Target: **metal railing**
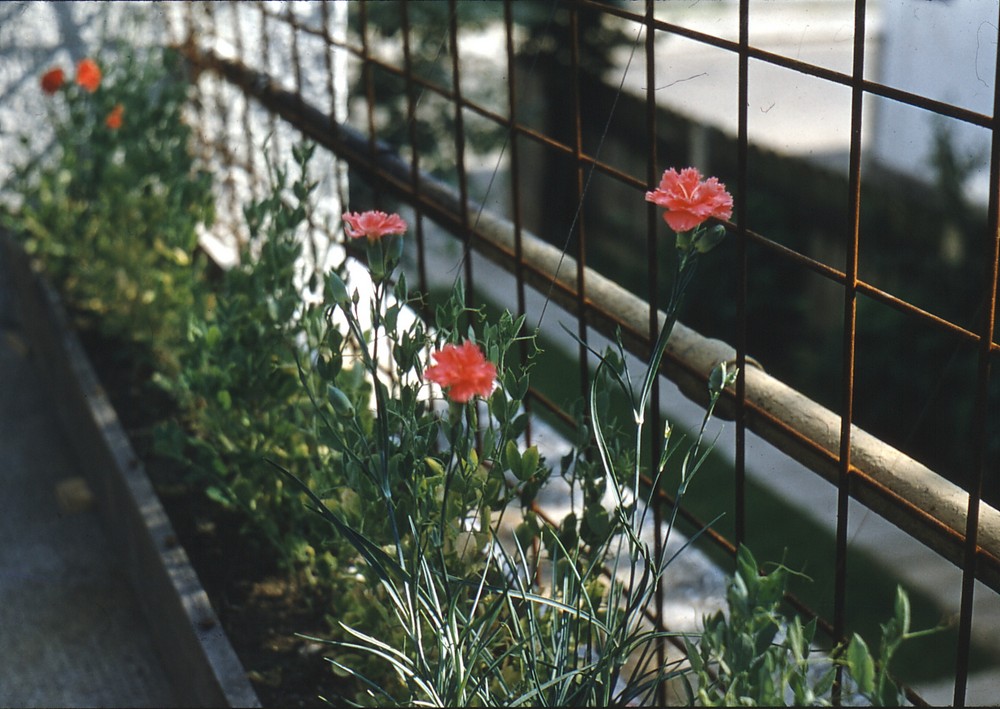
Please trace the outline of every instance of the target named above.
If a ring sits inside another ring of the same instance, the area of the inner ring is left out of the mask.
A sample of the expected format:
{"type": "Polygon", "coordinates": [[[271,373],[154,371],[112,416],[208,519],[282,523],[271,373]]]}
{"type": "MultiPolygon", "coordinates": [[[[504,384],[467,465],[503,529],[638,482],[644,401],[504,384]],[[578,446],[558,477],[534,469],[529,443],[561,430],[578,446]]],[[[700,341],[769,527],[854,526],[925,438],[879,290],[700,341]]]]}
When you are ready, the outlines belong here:
{"type": "MultiPolygon", "coordinates": [[[[619,330],[629,351],[644,359],[663,320],[658,307],[661,226],[655,206],[644,206],[640,252],[646,263],[644,293],[626,289],[587,259],[592,248],[612,236],[591,213],[595,177],[639,203],[667,163],[659,148],[664,144],[657,72],[662,38],[680,38],[735,57],[737,131],[728,160],[735,203],[731,233],[734,323],[724,343],[680,326],[669,346],[662,372],[692,398],[701,401],[709,373],[719,361],[735,362],[741,374],[722,407],[734,423],[734,533],[709,535],[729,554],[748,536],[746,460],[747,435],[750,430],[819,474],[836,488],[833,611],[826,628],[834,640],[848,635],[848,597],[849,500],[854,498],[962,569],[953,703],[963,706],[970,669],[975,581],[1000,593],[1000,513],[983,499],[984,478],[990,466],[990,370],[1000,346],[994,339],[1000,239],[997,232],[1000,183],[1000,94],[994,77],[992,116],[874,81],[866,71],[866,2],[853,3],[851,70],[840,71],[754,46],[750,40],[751,2],[739,1],[735,39],[666,20],[658,3],[621,4],[592,0],[529,3],[544,18],[527,30],[515,20],[516,5],[508,1],[478,8],[486,19],[454,0],[438,4],[441,26],[418,26],[410,3],[393,4],[393,27],[377,26],[366,3],[351,3],[350,27],[338,3],[273,3],[189,4],[168,10],[170,36],[194,66],[205,161],[214,164],[235,207],[237,186],[260,190],[266,177],[259,151],[266,135],[276,161],[299,134],[329,150],[329,174],[337,175],[341,162],[370,187],[375,201],[392,198],[409,204],[415,211],[418,287],[428,289],[424,220],[452,233],[464,248],[463,271],[469,300],[476,298],[472,252],[481,254],[515,275],[515,308],[525,311],[528,288],[544,294],[576,317],[576,336],[585,344],[594,332],[611,337],[619,330]],[[972,323],[938,315],[861,275],[861,220],[865,207],[862,138],[867,105],[875,96],[991,132],[989,199],[979,245],[983,302],[972,323]],[[748,100],[752,63],[777,67],[850,91],[850,127],[840,265],[833,265],[750,228],[752,143],[748,100]],[[967,440],[956,443],[971,451],[970,473],[956,485],[924,463],[856,426],[859,300],[877,303],[913,321],[928,336],[946,336],[975,351],[974,400],[954,403],[972,409],[967,440]],[[839,302],[840,380],[835,407],[824,406],[764,371],[748,353],[751,283],[760,260],[785,264],[836,289],[839,302]],[[624,86],[594,76],[587,53],[596,46],[585,34],[617,22],[629,66],[643,58],[643,92],[631,96],[636,122],[632,127],[648,148],[637,169],[601,156],[605,141],[614,140],[613,121],[624,86]],[[526,212],[539,212],[524,184],[542,159],[563,163],[570,178],[566,201],[576,212],[560,216],[567,231],[540,237],[529,228],[526,212]],[[550,131],[529,114],[532,104],[524,97],[540,52],[562,55],[569,124],[550,131]],[[494,170],[489,188],[473,196],[470,137],[485,127],[499,135],[504,173],[494,170]],[[463,51],[484,25],[500,33],[491,73],[470,78],[463,51]],[[430,163],[422,117],[433,103],[443,108],[431,116],[450,136],[448,169],[430,163]],[[597,95],[596,81],[611,99],[593,137],[583,122],[587,98],[597,95]],[[501,178],[508,183],[509,197],[499,209],[490,191],[501,178]],[[401,126],[387,124],[388,103],[404,118],[401,126]],[[345,96],[345,73],[355,81],[356,90],[345,96]],[[565,43],[539,50],[552,37],[565,43]],[[493,97],[480,90],[485,82],[496,91],[493,97]],[[402,92],[387,95],[387,82],[402,92]],[[421,55],[436,48],[441,58],[421,55]],[[444,175],[431,176],[429,164],[444,175]]],[[[329,216],[335,218],[348,199],[343,181],[334,178],[326,185],[329,216]]],[[[532,389],[531,403],[567,420],[569,416],[544,390],[532,389]]],[[[580,344],[578,377],[581,394],[588,386],[591,361],[580,344]]],[[[659,388],[653,396],[653,412],[661,410],[659,388]]],[[[657,433],[649,440],[654,452],[661,441],[657,433]]],[[[662,431],[662,421],[652,421],[650,431],[662,431]]],[[[313,225],[322,232],[322,213],[313,225]]]]}

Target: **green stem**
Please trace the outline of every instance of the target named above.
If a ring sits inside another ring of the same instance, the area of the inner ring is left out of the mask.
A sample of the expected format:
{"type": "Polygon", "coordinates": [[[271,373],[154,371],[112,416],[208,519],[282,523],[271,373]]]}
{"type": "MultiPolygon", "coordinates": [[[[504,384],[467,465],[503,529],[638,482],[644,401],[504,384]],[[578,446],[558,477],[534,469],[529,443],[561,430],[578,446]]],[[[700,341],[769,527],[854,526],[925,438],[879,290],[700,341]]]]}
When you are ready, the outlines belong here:
{"type": "MultiPolygon", "coordinates": [[[[382,492],[387,504],[391,529],[399,563],[404,566],[401,538],[397,524],[389,474],[389,460],[388,456],[390,439],[387,406],[387,392],[378,375],[378,364],[368,349],[368,345],[359,321],[351,309],[349,303],[344,303],[342,309],[348,321],[349,326],[357,341],[361,351],[363,364],[372,376],[374,393],[376,400],[376,424],[378,440],[380,472],[382,492]]],[[[373,316],[373,322],[377,322],[377,316],[373,316]]],[[[380,290],[376,286],[376,293],[380,290]]]]}

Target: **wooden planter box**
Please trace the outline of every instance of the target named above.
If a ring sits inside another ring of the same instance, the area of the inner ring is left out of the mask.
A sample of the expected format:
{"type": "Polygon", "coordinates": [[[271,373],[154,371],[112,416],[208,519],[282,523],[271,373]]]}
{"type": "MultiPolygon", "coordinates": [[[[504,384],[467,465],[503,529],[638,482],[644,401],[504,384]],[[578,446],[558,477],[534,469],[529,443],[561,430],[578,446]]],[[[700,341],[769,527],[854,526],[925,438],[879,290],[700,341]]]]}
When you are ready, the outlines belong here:
{"type": "Polygon", "coordinates": [[[99,511],[110,541],[124,564],[147,622],[148,631],[180,703],[192,706],[261,706],[195,572],[177,538],[153,487],[67,318],[56,293],[34,269],[29,258],[9,234],[0,232],[0,243],[25,336],[49,389],[78,459],[87,461],[88,482],[98,501],[99,511]]]}

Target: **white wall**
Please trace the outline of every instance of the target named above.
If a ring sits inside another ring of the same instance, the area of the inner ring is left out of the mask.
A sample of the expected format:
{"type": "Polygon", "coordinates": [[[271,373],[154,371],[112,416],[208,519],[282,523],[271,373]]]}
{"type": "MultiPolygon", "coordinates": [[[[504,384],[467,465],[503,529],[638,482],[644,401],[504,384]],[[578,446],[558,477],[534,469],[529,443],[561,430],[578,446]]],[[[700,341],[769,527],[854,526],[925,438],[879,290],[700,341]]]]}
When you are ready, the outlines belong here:
{"type": "MultiPolygon", "coordinates": [[[[988,115],[992,115],[997,42],[998,0],[881,0],[882,32],[880,57],[866,70],[867,77],[888,85],[988,115]]],[[[938,117],[924,110],[888,100],[869,96],[866,101],[874,126],[869,154],[888,166],[917,176],[927,171],[935,123],[943,122],[952,133],[956,148],[962,155],[979,158],[980,174],[967,185],[970,195],[986,201],[990,134],[986,129],[938,117]]]]}

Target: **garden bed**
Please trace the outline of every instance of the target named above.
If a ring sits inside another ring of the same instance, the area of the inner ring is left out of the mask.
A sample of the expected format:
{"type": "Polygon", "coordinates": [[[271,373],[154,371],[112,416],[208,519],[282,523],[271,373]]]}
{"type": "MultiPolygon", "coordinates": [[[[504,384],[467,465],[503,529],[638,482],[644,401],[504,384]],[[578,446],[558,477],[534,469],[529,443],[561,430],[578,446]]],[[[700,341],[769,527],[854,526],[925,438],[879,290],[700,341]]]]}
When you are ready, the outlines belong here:
{"type": "Polygon", "coordinates": [[[142,372],[128,362],[136,344],[113,341],[88,328],[75,331],[82,321],[64,309],[53,289],[35,272],[28,257],[7,233],[0,236],[26,338],[37,366],[44,375],[79,458],[93,462],[87,469],[109,537],[126,564],[155,644],[182,704],[209,706],[321,706],[320,691],[330,699],[346,688],[322,657],[322,645],[296,637],[295,633],[323,634],[328,598],[281,575],[265,553],[266,546],[238,534],[239,519],[188,485],[177,467],[150,454],[149,426],[172,413],[169,399],[154,396],[142,372]]]}

